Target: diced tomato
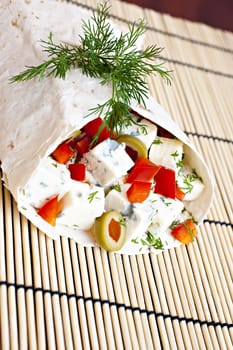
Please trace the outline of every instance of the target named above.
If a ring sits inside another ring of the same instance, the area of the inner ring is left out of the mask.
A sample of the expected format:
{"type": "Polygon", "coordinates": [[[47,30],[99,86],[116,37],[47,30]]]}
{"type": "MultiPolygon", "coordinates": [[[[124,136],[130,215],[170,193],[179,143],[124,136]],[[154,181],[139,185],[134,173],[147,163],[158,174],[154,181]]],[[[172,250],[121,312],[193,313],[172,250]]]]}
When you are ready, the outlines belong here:
{"type": "Polygon", "coordinates": [[[175,238],[181,242],[182,243],[186,245],[192,242],[197,235],[197,228],[195,224],[192,219],[189,219],[184,222],[179,224],[172,229],[171,233],[173,236],[175,238]]]}
{"type": "Polygon", "coordinates": [[[64,164],[70,160],[74,153],[74,151],[67,142],[63,142],[58,146],[52,154],[52,157],[58,162],[64,164]]]}
{"type": "Polygon", "coordinates": [[[176,194],[176,188],[175,171],[172,169],[167,168],[162,166],[159,170],[155,178],[155,183],[154,192],[167,197],[174,199],[176,194]]]}
{"type": "Polygon", "coordinates": [[[128,183],[132,183],[135,181],[150,182],[155,176],[158,172],[161,167],[156,165],[152,162],[146,158],[138,158],[136,161],[134,166],[130,171],[126,179],[127,184],[128,183]]]}
{"type": "Polygon", "coordinates": [[[56,218],[61,208],[60,207],[58,199],[58,195],[56,195],[56,196],[52,198],[43,205],[37,212],[41,217],[51,225],[54,226],[56,225],[56,218]]]}
{"type": "Polygon", "coordinates": [[[84,181],[86,176],[86,165],[81,163],[75,163],[73,164],[69,164],[68,168],[70,172],[70,174],[72,179],[78,181],[84,181]]]}
{"type": "Polygon", "coordinates": [[[77,155],[81,157],[84,153],[88,152],[90,148],[91,140],[90,136],[89,136],[85,134],[80,138],[78,139],[75,147],[78,153],[79,154],[77,155]]]}
{"type": "Polygon", "coordinates": [[[140,203],[144,201],[149,195],[151,187],[151,183],[150,182],[134,181],[131,185],[127,191],[127,195],[129,202],[134,203],[140,203]]]}
{"type": "Polygon", "coordinates": [[[103,124],[103,120],[99,117],[95,119],[86,124],[83,128],[83,129],[87,135],[91,137],[93,140],[93,137],[97,135],[99,131],[100,131],[97,143],[99,143],[103,141],[111,136],[111,131],[104,125],[103,124]],[[100,130],[101,128],[101,132],[100,130]]]}
{"type": "Polygon", "coordinates": [[[177,184],[176,183],[175,195],[176,199],[181,200],[179,201],[183,201],[185,196],[185,193],[181,190],[177,184]]]}

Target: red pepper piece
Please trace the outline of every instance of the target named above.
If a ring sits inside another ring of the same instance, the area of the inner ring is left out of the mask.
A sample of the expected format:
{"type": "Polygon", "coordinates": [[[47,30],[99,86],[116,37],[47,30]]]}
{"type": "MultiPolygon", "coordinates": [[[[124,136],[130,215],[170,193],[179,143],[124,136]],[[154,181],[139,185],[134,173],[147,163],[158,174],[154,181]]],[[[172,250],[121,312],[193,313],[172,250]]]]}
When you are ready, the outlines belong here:
{"type": "Polygon", "coordinates": [[[179,224],[173,228],[171,232],[172,236],[178,240],[182,243],[186,245],[192,242],[197,235],[197,228],[195,224],[192,219],[188,219],[184,222],[179,224]]]}
{"type": "Polygon", "coordinates": [[[148,182],[137,181],[133,182],[127,191],[127,195],[129,202],[134,203],[140,203],[144,201],[149,195],[151,187],[151,183],[149,182],[148,182]]]}
{"type": "Polygon", "coordinates": [[[108,227],[109,231],[109,236],[116,242],[118,242],[121,235],[121,227],[120,223],[113,218],[110,222],[108,227]]]}
{"type": "Polygon", "coordinates": [[[58,199],[58,195],[56,195],[56,196],[52,198],[43,205],[37,212],[41,217],[51,225],[54,226],[56,225],[56,218],[61,208],[60,207],[58,199]]]}
{"type": "Polygon", "coordinates": [[[167,197],[174,199],[176,194],[176,188],[175,171],[172,169],[167,168],[162,166],[158,172],[155,178],[155,183],[154,192],[167,197]]]}
{"type": "Polygon", "coordinates": [[[78,153],[78,157],[79,155],[80,157],[85,153],[86,153],[90,150],[91,138],[87,135],[86,134],[84,135],[79,139],[78,140],[75,147],[78,153]]]}
{"type": "Polygon", "coordinates": [[[73,180],[80,181],[84,181],[86,176],[86,168],[85,164],[79,163],[75,163],[73,164],[69,164],[68,168],[70,172],[71,177],[73,180]]]}
{"type": "Polygon", "coordinates": [[[103,124],[103,120],[99,117],[95,119],[86,124],[83,128],[86,134],[92,138],[97,135],[100,129],[101,128],[102,128],[99,134],[98,140],[97,143],[99,143],[103,141],[111,136],[111,131],[104,125],[103,124]]]}
{"type": "Polygon", "coordinates": [[[175,195],[176,199],[181,200],[179,201],[183,201],[185,196],[185,193],[181,190],[177,184],[176,183],[175,195]]]}
{"type": "Polygon", "coordinates": [[[152,162],[146,158],[138,158],[136,161],[134,166],[129,173],[126,179],[126,183],[131,183],[135,181],[150,182],[155,176],[158,172],[161,167],[156,165],[152,162]]]}
{"type": "Polygon", "coordinates": [[[174,138],[174,135],[173,135],[168,131],[160,126],[158,126],[157,135],[161,137],[170,138],[174,138]]]}
{"type": "Polygon", "coordinates": [[[73,149],[70,147],[68,143],[64,142],[58,146],[52,154],[52,157],[58,162],[64,164],[66,163],[70,160],[74,153],[73,149]]]}

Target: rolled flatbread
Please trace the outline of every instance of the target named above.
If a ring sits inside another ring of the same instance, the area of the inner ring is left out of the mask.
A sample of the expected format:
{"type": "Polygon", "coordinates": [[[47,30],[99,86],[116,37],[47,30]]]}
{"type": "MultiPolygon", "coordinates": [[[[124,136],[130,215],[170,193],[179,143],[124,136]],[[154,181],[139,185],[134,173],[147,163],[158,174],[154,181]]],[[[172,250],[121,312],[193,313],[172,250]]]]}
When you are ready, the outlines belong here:
{"type": "MultiPolygon", "coordinates": [[[[0,130],[0,158],[4,183],[11,193],[18,204],[19,211],[38,228],[55,240],[60,234],[73,238],[77,242],[86,246],[92,246],[97,245],[92,233],[58,225],[53,227],[38,216],[34,208],[26,203],[22,194],[22,190],[35,173],[43,160],[53,152],[57,146],[72,135],[74,131],[80,129],[88,122],[96,117],[94,115],[84,118],[89,112],[93,108],[109,99],[111,95],[111,87],[101,85],[99,80],[85,76],[78,70],[73,70],[68,73],[65,80],[57,78],[47,78],[42,81],[34,80],[16,84],[9,84],[9,78],[19,73],[26,66],[40,64],[46,57],[42,51],[39,43],[40,39],[46,40],[52,31],[55,42],[68,42],[74,44],[79,44],[79,36],[82,32],[82,22],[91,16],[91,12],[80,7],[67,3],[49,0],[45,2],[16,0],[14,1],[2,0],[0,6],[1,19],[0,24],[0,83],[1,87],[0,106],[1,125],[0,130]]],[[[213,178],[202,157],[197,151],[186,136],[153,97],[149,96],[146,102],[146,109],[133,101],[131,106],[133,110],[143,117],[167,130],[184,143],[184,152],[190,166],[196,170],[203,180],[204,189],[197,199],[186,203],[187,208],[199,223],[203,220],[209,210],[213,196],[213,178]]],[[[134,254],[148,250],[138,246],[129,241],[120,251],[121,253],[134,254]]],[[[177,246],[181,243],[171,238],[166,245],[166,249],[177,246]]]]}

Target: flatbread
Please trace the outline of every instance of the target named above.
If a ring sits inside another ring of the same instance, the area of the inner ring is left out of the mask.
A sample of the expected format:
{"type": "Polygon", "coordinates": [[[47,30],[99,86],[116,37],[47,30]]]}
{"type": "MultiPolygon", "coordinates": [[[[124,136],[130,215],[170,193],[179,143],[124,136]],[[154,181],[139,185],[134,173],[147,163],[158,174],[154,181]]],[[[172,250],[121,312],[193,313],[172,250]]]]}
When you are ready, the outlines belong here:
{"type": "MultiPolygon", "coordinates": [[[[24,215],[37,227],[54,239],[62,235],[71,237],[81,244],[92,246],[96,244],[92,236],[84,232],[78,232],[72,229],[68,229],[64,231],[64,227],[52,227],[35,214],[35,209],[28,207],[26,211],[20,191],[27,183],[43,159],[49,155],[62,141],[66,139],[76,130],[81,128],[89,121],[96,117],[83,118],[88,114],[90,109],[106,101],[111,95],[111,87],[101,85],[98,79],[86,77],[78,70],[74,70],[68,73],[65,80],[57,78],[47,78],[42,81],[34,80],[16,84],[9,84],[9,78],[23,70],[24,66],[40,64],[46,57],[39,44],[40,39],[46,40],[52,31],[55,42],[66,42],[78,44],[79,36],[82,32],[81,21],[91,17],[91,12],[71,4],[49,0],[45,2],[35,1],[28,2],[19,0],[10,1],[2,0],[0,7],[1,18],[0,25],[0,83],[1,87],[0,104],[1,127],[0,132],[0,159],[4,182],[18,204],[19,211],[24,215]]],[[[200,197],[188,204],[187,209],[192,212],[196,220],[200,223],[206,215],[212,202],[214,185],[212,176],[202,157],[191,143],[187,137],[151,95],[146,102],[146,109],[132,100],[132,108],[144,117],[169,131],[185,144],[185,152],[191,165],[203,179],[205,188],[200,197]]],[[[129,242],[120,252],[130,254],[134,254],[139,252],[137,248],[129,242]]],[[[166,248],[170,248],[180,244],[177,240],[171,240],[166,248]]]]}

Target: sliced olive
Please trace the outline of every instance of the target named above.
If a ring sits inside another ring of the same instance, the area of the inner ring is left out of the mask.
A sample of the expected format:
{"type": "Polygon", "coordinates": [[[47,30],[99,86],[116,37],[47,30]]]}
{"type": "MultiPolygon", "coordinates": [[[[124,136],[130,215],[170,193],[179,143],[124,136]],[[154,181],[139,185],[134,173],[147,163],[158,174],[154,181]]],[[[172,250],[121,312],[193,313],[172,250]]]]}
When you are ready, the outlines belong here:
{"type": "Polygon", "coordinates": [[[94,226],[94,233],[98,244],[106,250],[109,251],[116,251],[122,248],[125,242],[126,236],[126,232],[125,221],[123,217],[119,212],[115,211],[110,211],[105,213],[100,217],[96,218],[94,226]]]}
{"type": "Polygon", "coordinates": [[[145,144],[138,138],[134,136],[124,134],[126,135],[121,135],[117,137],[117,141],[120,143],[124,143],[133,150],[137,152],[137,157],[140,158],[147,158],[147,149],[145,144]]]}

